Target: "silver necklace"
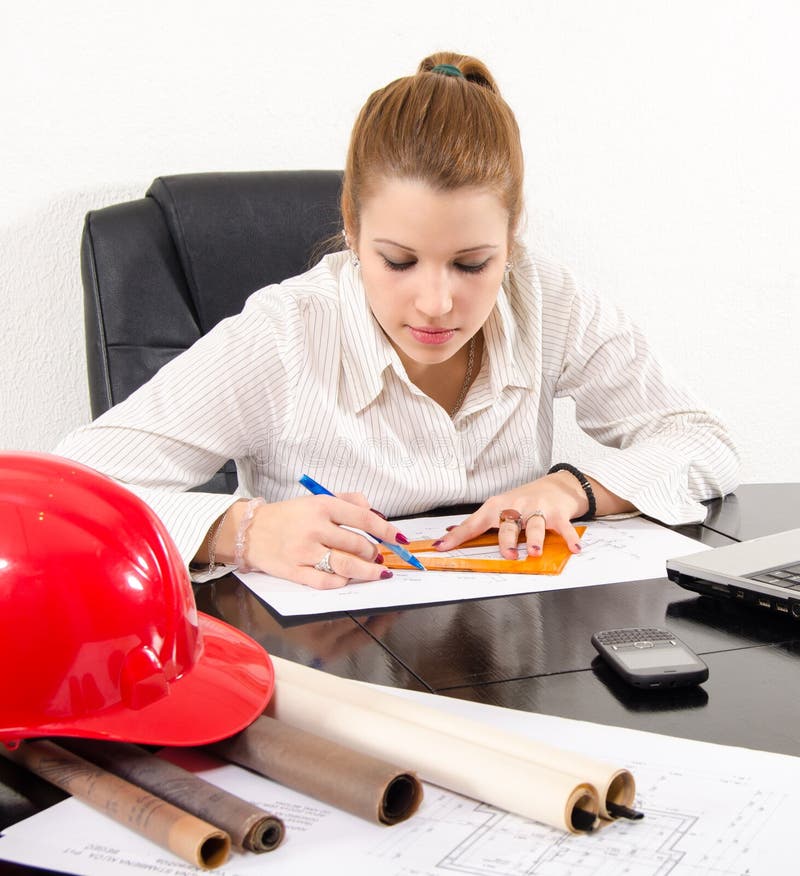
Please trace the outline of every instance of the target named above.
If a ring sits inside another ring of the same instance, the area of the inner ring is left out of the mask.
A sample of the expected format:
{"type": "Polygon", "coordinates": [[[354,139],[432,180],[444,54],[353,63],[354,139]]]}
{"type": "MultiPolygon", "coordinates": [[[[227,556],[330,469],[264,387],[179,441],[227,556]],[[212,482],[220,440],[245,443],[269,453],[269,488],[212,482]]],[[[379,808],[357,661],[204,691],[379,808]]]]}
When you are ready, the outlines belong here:
{"type": "Polygon", "coordinates": [[[473,372],[475,355],[476,341],[476,337],[474,334],[469,341],[467,366],[464,379],[457,399],[454,406],[450,411],[450,418],[454,417],[461,407],[469,390],[473,372]]]}

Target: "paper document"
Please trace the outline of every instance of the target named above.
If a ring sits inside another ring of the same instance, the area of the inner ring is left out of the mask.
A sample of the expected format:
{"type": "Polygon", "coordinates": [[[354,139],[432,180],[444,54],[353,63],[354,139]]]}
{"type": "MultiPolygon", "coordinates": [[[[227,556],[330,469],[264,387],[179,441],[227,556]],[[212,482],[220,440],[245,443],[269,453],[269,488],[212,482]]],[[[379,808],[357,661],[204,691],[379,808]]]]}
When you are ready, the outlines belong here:
{"type": "MultiPolygon", "coordinates": [[[[800,782],[800,758],[692,741],[495,707],[431,695],[380,687],[380,691],[412,699],[458,717],[463,716],[547,743],[625,764],[637,775],[636,807],[646,813],[640,822],[617,821],[590,835],[574,836],[426,784],[423,805],[411,819],[393,827],[380,826],[333,809],[240,768],[221,764],[201,753],[172,749],[170,756],[208,780],[280,816],[286,824],[286,841],[274,851],[262,855],[234,852],[225,867],[213,871],[221,876],[323,874],[386,876],[588,876],[624,873],[628,876],[773,876],[784,871],[795,855],[796,790],[800,782]]],[[[90,876],[120,876],[147,873],[187,876],[201,872],[72,798],[7,829],[0,839],[0,859],[90,876]]]]}
{"type": "MultiPolygon", "coordinates": [[[[319,591],[258,572],[236,574],[249,589],[283,616],[308,615],[471,599],[600,585],[608,583],[665,577],[665,563],[668,558],[699,552],[707,547],[700,542],[642,518],[636,517],[622,520],[590,522],[583,536],[581,554],[573,555],[560,575],[519,575],[481,572],[394,570],[394,578],[368,583],[352,583],[337,590],[319,591]]],[[[397,522],[398,528],[412,540],[441,537],[448,525],[461,522],[463,516],[410,519],[397,522]]],[[[497,548],[478,547],[453,551],[451,556],[475,556],[501,558],[497,548]]],[[[425,554],[418,556],[424,565],[425,554]]]]}

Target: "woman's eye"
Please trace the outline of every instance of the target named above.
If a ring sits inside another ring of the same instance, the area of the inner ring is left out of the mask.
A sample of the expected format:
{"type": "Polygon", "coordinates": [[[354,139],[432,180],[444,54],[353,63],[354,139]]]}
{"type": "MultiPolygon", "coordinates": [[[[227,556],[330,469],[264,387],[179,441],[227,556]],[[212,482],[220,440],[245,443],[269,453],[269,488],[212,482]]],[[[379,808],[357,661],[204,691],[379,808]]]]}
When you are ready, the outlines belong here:
{"type": "Polygon", "coordinates": [[[394,262],[384,256],[383,257],[385,267],[393,271],[403,271],[412,267],[415,263],[414,261],[400,262],[394,262]]]}
{"type": "Polygon", "coordinates": [[[455,267],[460,271],[465,273],[476,274],[484,270],[488,264],[488,259],[483,262],[478,264],[471,264],[455,263],[455,267]]]}
{"type": "MultiPolygon", "coordinates": [[[[463,273],[472,274],[478,274],[484,270],[488,264],[489,258],[483,262],[478,264],[467,264],[456,262],[454,264],[455,269],[463,273]]],[[[396,262],[391,260],[385,256],[382,256],[386,268],[392,271],[404,271],[409,269],[418,263],[414,260],[410,260],[405,262],[396,262]]]]}

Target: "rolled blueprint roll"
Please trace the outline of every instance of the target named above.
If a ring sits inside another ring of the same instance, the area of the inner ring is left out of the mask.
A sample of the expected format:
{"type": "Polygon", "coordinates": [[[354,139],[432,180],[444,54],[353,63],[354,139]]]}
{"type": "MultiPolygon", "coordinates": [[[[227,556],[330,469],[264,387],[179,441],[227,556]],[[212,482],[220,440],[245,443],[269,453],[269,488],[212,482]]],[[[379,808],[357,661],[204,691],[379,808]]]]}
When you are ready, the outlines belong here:
{"type": "Polygon", "coordinates": [[[578,780],[574,776],[423,725],[367,706],[358,705],[301,685],[290,679],[276,666],[276,687],[268,712],[280,722],[315,733],[337,743],[376,757],[389,757],[408,764],[425,780],[503,809],[574,833],[591,830],[596,825],[599,806],[597,792],[591,784],[578,780]]]}
{"type": "Polygon", "coordinates": [[[415,775],[377,757],[358,752],[311,733],[262,715],[252,724],[234,736],[210,746],[210,750],[222,757],[315,798],[371,821],[390,825],[405,820],[416,811],[422,798],[422,787],[415,775]]]}
{"type": "Polygon", "coordinates": [[[272,851],[282,841],[285,826],[279,818],[212,784],[177,765],[149,753],[140,747],[132,744],[91,740],[65,739],[60,744],[81,757],[189,812],[227,832],[236,846],[254,852],[272,851]]]}
{"type": "Polygon", "coordinates": [[[280,658],[273,658],[277,681],[286,680],[322,694],[402,720],[412,721],[418,725],[526,760],[541,764],[572,775],[594,786],[599,796],[600,814],[605,818],[611,818],[608,809],[609,803],[631,807],[635,797],[635,779],[630,771],[594,758],[530,739],[522,735],[497,729],[463,717],[454,718],[446,712],[379,691],[362,683],[341,678],[280,658]]]}
{"type": "Polygon", "coordinates": [[[184,811],[67,750],[47,740],[22,742],[14,751],[3,754],[55,785],[132,830],[149,839],[195,866],[210,869],[220,866],[228,859],[231,843],[230,837],[222,830],[184,811]]]}

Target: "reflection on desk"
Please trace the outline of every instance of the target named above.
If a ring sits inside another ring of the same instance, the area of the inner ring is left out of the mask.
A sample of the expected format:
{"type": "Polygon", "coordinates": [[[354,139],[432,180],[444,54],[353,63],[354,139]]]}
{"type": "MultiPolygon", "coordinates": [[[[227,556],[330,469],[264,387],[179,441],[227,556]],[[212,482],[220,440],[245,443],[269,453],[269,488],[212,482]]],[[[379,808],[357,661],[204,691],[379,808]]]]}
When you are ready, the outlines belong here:
{"type": "Polygon", "coordinates": [[[348,615],[330,618],[292,618],[290,623],[276,615],[232,575],[196,587],[196,598],[198,609],[221,619],[251,636],[270,653],[316,668],[338,667],[335,673],[350,678],[397,687],[422,690],[426,688],[379,644],[380,637],[386,634],[399,617],[397,612],[383,612],[367,615],[358,623],[348,615]]]}

